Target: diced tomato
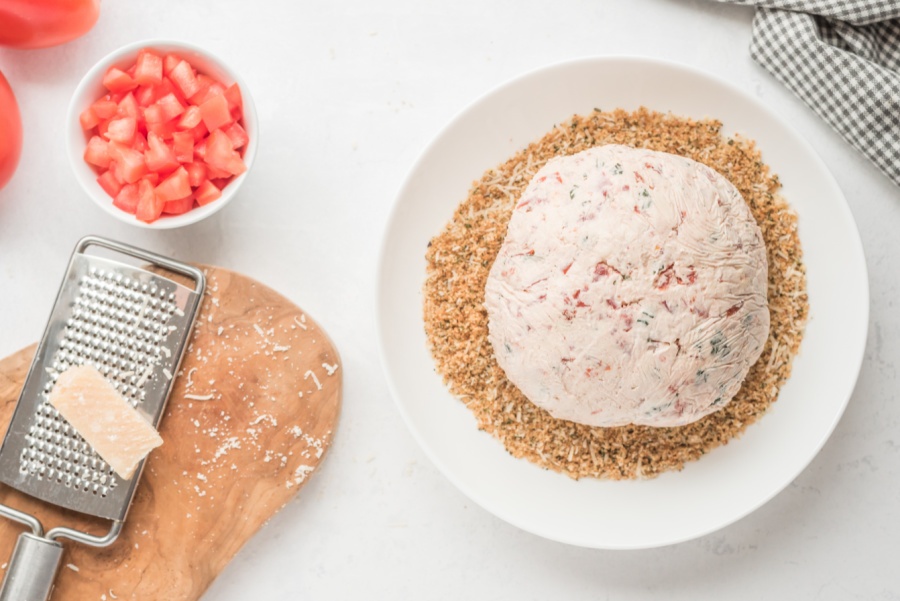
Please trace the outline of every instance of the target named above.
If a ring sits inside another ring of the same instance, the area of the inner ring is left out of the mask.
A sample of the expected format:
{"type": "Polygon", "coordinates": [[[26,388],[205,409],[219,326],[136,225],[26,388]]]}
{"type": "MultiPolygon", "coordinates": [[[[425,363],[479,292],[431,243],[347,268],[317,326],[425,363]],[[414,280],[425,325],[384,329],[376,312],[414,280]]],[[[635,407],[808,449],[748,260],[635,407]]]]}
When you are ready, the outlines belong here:
{"type": "Polygon", "coordinates": [[[79,121],[88,138],[83,159],[101,173],[97,181],[113,199],[113,205],[149,223],[164,214],[179,215],[219,198],[224,187],[247,169],[240,152],[249,144],[249,137],[242,123],[242,94],[237,84],[225,85],[206,74],[197,72],[189,62],[175,55],[163,55],[147,48],[139,52],[135,63],[127,68],[110,68],[102,79],[109,92],[80,114],[79,121]]]}
{"type": "Polygon", "coordinates": [[[134,183],[147,173],[147,167],[143,153],[137,151],[128,147],[121,147],[116,143],[111,143],[109,147],[110,155],[116,162],[116,172],[122,181],[128,183],[134,183]]]}
{"type": "Polygon", "coordinates": [[[206,156],[207,148],[207,139],[204,139],[198,142],[195,142],[194,151],[195,157],[201,160],[205,160],[206,156]]]}
{"type": "Polygon", "coordinates": [[[169,74],[170,79],[181,91],[186,98],[190,98],[200,90],[200,86],[197,81],[195,73],[190,64],[186,61],[182,60],[179,64],[174,67],[169,74]]]}
{"type": "Polygon", "coordinates": [[[96,101],[91,105],[91,109],[96,116],[97,117],[102,120],[111,118],[115,116],[117,112],[118,106],[117,102],[108,97],[104,97],[96,101]]]}
{"type": "Polygon", "coordinates": [[[170,93],[157,100],[156,105],[160,107],[163,119],[163,121],[169,121],[179,116],[185,112],[185,108],[175,95],[170,93]]]}
{"type": "Polygon", "coordinates": [[[133,92],[137,102],[140,107],[147,107],[155,101],[155,91],[153,86],[140,86],[133,92]]]}
{"type": "Polygon", "coordinates": [[[234,178],[234,176],[230,176],[227,178],[217,178],[208,180],[214,185],[222,191],[234,178]]]}
{"type": "MultiPolygon", "coordinates": [[[[205,161],[207,165],[234,175],[238,175],[246,171],[246,166],[239,154],[235,151],[231,141],[225,133],[218,129],[211,132],[207,140],[207,144],[205,161]]],[[[211,173],[210,178],[218,177],[211,173]]]]}
{"type": "Polygon", "coordinates": [[[212,183],[211,181],[207,180],[200,185],[195,192],[195,198],[199,206],[204,206],[217,199],[221,196],[221,190],[212,183]]]}
{"type": "Polygon", "coordinates": [[[210,133],[207,139],[207,158],[209,158],[210,153],[214,153],[214,156],[221,156],[227,158],[234,149],[230,139],[221,129],[216,129],[210,133]]]}
{"type": "Polygon", "coordinates": [[[131,149],[127,146],[118,142],[110,142],[106,149],[109,154],[110,160],[115,161],[121,161],[124,153],[131,149]]]}
{"type": "Polygon", "coordinates": [[[165,201],[181,199],[191,194],[191,189],[188,178],[188,174],[184,167],[179,166],[172,174],[157,185],[155,189],[156,196],[165,201]]]}
{"type": "Polygon", "coordinates": [[[161,137],[151,131],[147,136],[148,148],[144,155],[146,164],[149,171],[154,172],[166,172],[174,170],[180,165],[171,147],[167,145],[161,137]]]}
{"type": "Polygon", "coordinates": [[[119,186],[123,186],[127,183],[124,178],[121,168],[118,161],[110,161],[109,172],[118,184],[119,186]]]}
{"type": "Polygon", "coordinates": [[[209,133],[209,131],[203,123],[202,120],[197,126],[189,130],[195,139],[195,143],[198,143],[202,141],[205,141],[209,133]]]}
{"type": "Polygon", "coordinates": [[[173,55],[166,55],[164,59],[164,72],[167,77],[170,73],[182,60],[180,57],[173,55]]]}
{"type": "Polygon", "coordinates": [[[198,73],[196,76],[198,88],[198,91],[188,99],[194,104],[199,105],[207,98],[206,94],[210,87],[215,81],[214,79],[204,74],[198,73]]]}
{"type": "Polygon", "coordinates": [[[229,109],[233,111],[235,108],[242,109],[242,96],[238,84],[234,83],[226,89],[224,94],[229,105],[229,109]]]}
{"type": "Polygon", "coordinates": [[[165,96],[172,94],[183,104],[187,104],[188,102],[180,89],[173,83],[169,77],[164,77],[162,83],[153,87],[154,91],[154,102],[158,101],[165,96]]]}
{"type": "Polygon", "coordinates": [[[130,117],[133,119],[138,119],[138,105],[133,93],[129,92],[119,101],[119,103],[116,109],[116,117],[130,117]]]}
{"type": "Polygon", "coordinates": [[[181,163],[189,163],[193,161],[194,136],[189,132],[173,132],[173,148],[176,159],[181,163]]]}
{"type": "Polygon", "coordinates": [[[103,77],[102,83],[106,88],[112,92],[125,92],[134,89],[137,85],[134,79],[126,72],[112,66],[103,77]]]}
{"type": "Polygon", "coordinates": [[[218,168],[209,164],[210,163],[205,163],[207,174],[209,179],[218,179],[231,177],[232,174],[228,171],[218,168]]]}
{"type": "Polygon", "coordinates": [[[138,184],[125,184],[113,200],[113,205],[129,213],[134,214],[136,213],[139,201],[139,188],[138,184]]]}
{"type": "Polygon", "coordinates": [[[218,82],[214,82],[209,86],[206,98],[203,99],[206,100],[214,96],[220,95],[224,95],[226,90],[225,86],[218,82]]]}
{"type": "Polygon", "coordinates": [[[153,124],[160,124],[165,121],[162,107],[155,103],[144,108],[143,113],[144,120],[148,125],[153,124]]]}
{"type": "Polygon", "coordinates": [[[137,128],[136,119],[129,117],[124,117],[119,119],[114,119],[109,121],[107,131],[105,136],[108,140],[127,144],[132,142],[137,128]]]}
{"type": "Polygon", "coordinates": [[[193,208],[194,202],[193,194],[182,199],[174,200],[165,202],[163,210],[163,213],[167,214],[176,215],[185,213],[189,211],[193,208]]]}
{"type": "Polygon", "coordinates": [[[209,99],[199,106],[201,112],[202,120],[210,132],[228,125],[233,121],[229,110],[227,101],[223,95],[216,95],[209,99]]]}
{"type": "Polygon", "coordinates": [[[166,140],[172,139],[172,135],[178,130],[176,122],[172,121],[166,123],[156,124],[147,124],[148,133],[152,131],[161,137],[166,140]]]}
{"type": "Polygon", "coordinates": [[[148,148],[148,144],[147,139],[139,130],[135,135],[132,145],[133,149],[139,152],[145,152],[148,148]]]}
{"type": "Polygon", "coordinates": [[[239,149],[249,142],[249,138],[246,132],[239,123],[235,122],[230,125],[223,130],[226,135],[228,136],[232,143],[234,149],[239,149]]]}
{"type": "Polygon", "coordinates": [[[146,49],[139,52],[137,59],[134,78],[138,85],[156,85],[162,83],[163,71],[163,60],[159,55],[146,49]]]}
{"type": "Polygon", "coordinates": [[[204,164],[200,162],[193,162],[185,164],[185,168],[188,173],[189,183],[192,188],[195,188],[201,185],[207,178],[207,170],[204,164]]]}
{"type": "MultiPolygon", "coordinates": [[[[83,130],[90,130],[97,126],[100,120],[93,111],[91,107],[87,107],[79,116],[79,122],[83,130]]],[[[197,113],[199,116],[199,108],[197,113]]]]}
{"type": "Polygon", "coordinates": [[[196,126],[200,123],[202,118],[199,107],[193,105],[189,105],[182,116],[178,123],[179,128],[183,130],[187,130],[196,126]]]}
{"type": "Polygon", "coordinates": [[[139,107],[134,95],[130,92],[128,92],[117,105],[116,116],[121,117],[128,117],[137,119],[139,115],[139,107]]]}
{"type": "Polygon", "coordinates": [[[112,171],[106,171],[97,178],[98,183],[111,197],[115,198],[121,190],[122,186],[115,178],[112,171]]]}
{"type": "Polygon", "coordinates": [[[128,147],[127,145],[116,142],[110,142],[106,149],[109,153],[109,158],[114,161],[118,161],[122,160],[122,154],[130,149],[128,147]]]}
{"type": "Polygon", "coordinates": [[[92,136],[88,143],[87,147],[84,154],[84,160],[88,163],[104,169],[108,168],[110,162],[110,158],[108,150],[108,142],[97,136],[92,136]]]}
{"type": "Polygon", "coordinates": [[[139,220],[151,223],[160,217],[165,203],[156,193],[152,184],[147,179],[142,179],[139,184],[138,191],[139,198],[137,207],[136,216],[139,220]]]}
{"type": "Polygon", "coordinates": [[[221,84],[205,76],[198,75],[198,81],[201,85],[201,89],[195,95],[190,98],[191,102],[197,105],[203,104],[206,101],[215,96],[224,95],[225,87],[221,84]],[[202,77],[206,78],[203,80],[199,79],[202,77]]]}

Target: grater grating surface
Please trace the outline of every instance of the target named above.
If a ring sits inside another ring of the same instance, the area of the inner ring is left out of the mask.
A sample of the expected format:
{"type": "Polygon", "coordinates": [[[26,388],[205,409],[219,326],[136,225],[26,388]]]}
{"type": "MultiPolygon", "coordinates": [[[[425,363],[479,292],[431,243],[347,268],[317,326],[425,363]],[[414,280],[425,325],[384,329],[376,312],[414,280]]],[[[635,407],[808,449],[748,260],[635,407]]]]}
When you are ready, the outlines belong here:
{"type": "Polygon", "coordinates": [[[73,365],[91,364],[154,425],[158,425],[199,304],[203,287],[203,276],[195,269],[175,263],[161,265],[166,268],[183,267],[200,278],[194,291],[168,278],[127,264],[78,251],[74,254],[0,452],[0,481],[47,502],[80,512],[118,521],[124,520],[139,478],[142,464],[130,480],[122,480],[50,405],[47,399],[58,375],[73,365]]]}

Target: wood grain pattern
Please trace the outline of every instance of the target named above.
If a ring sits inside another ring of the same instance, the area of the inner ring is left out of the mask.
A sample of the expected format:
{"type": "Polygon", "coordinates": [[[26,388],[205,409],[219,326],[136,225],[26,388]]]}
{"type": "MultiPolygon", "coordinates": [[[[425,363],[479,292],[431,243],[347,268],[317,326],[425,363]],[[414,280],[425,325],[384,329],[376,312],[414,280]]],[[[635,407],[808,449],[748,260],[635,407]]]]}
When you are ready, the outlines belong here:
{"type": "MultiPolygon", "coordinates": [[[[51,599],[58,601],[72,599],[138,599],[197,600],[241,546],[273,515],[297,493],[322,460],[332,440],[341,405],[342,371],[338,354],[325,333],[295,305],[272,290],[244,276],[220,268],[206,267],[208,287],[195,330],[160,428],[164,445],[152,452],[121,535],[108,549],[97,549],[66,541],[62,567],[51,599]]],[[[36,515],[46,527],[68,525],[96,533],[106,532],[110,523],[52,507],[0,484],[0,502],[36,515]]],[[[0,361],[0,421],[4,435],[36,347],[32,346],[0,361]]],[[[22,527],[0,518],[0,562],[5,562],[22,527]]]]}

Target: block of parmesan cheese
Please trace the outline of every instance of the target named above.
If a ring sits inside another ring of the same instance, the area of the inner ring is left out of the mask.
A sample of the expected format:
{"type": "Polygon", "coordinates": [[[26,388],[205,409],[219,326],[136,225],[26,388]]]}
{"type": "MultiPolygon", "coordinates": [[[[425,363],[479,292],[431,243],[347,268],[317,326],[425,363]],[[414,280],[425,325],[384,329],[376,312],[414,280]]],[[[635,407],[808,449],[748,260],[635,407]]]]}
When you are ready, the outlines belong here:
{"type": "Polygon", "coordinates": [[[49,401],[97,453],[122,479],[129,479],[140,461],[153,449],[161,445],[163,441],[154,427],[120,394],[115,389],[97,369],[91,366],[85,365],[69,368],[59,376],[49,396],[49,401]]]}

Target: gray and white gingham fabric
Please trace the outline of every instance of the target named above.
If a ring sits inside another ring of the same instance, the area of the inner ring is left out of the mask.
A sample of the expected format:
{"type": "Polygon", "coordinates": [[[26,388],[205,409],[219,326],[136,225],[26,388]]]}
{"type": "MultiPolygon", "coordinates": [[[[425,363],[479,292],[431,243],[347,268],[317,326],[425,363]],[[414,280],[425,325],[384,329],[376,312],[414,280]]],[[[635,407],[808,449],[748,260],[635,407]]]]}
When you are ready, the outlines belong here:
{"type": "Polygon", "coordinates": [[[853,146],[880,168],[895,184],[900,185],[900,0],[719,0],[727,3],[756,6],[757,10],[753,24],[752,57],[781,81],[846,139],[853,146]]]}

